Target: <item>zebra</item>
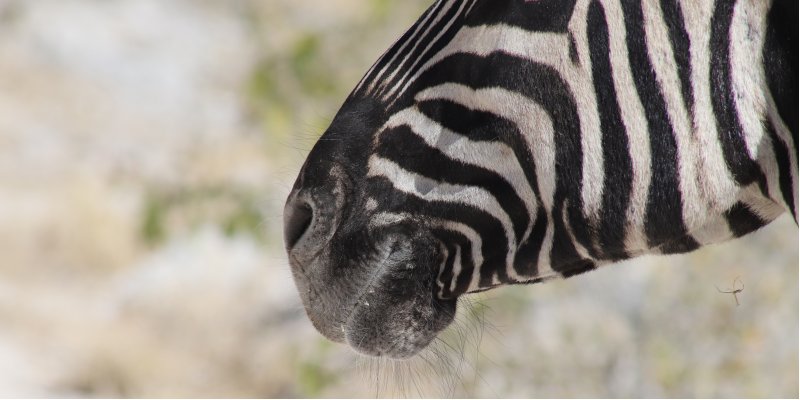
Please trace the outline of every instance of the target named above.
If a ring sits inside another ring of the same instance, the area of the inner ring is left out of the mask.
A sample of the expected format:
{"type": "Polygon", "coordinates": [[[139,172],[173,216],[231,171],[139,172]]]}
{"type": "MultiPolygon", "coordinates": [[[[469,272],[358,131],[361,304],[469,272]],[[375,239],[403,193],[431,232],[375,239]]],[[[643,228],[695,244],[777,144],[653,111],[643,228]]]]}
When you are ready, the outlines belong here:
{"type": "Polygon", "coordinates": [[[503,286],[566,278],[639,255],[683,253],[754,232],[787,211],[798,221],[797,1],[785,0],[438,0],[379,58],[350,93],[329,126],[308,154],[284,208],[284,238],[294,280],[310,321],[320,333],[363,354],[401,359],[415,355],[452,322],[459,296],[503,286]]]}

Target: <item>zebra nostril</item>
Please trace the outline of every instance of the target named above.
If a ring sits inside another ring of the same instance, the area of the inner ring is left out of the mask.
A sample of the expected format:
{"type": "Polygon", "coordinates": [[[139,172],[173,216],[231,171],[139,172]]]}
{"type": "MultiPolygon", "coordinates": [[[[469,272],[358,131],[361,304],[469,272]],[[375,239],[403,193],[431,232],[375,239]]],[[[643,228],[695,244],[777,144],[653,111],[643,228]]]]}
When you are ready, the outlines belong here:
{"type": "Polygon", "coordinates": [[[312,224],[314,214],[313,209],[307,202],[298,202],[289,209],[284,224],[284,237],[287,248],[290,249],[295,246],[304,233],[308,231],[312,224]]]}

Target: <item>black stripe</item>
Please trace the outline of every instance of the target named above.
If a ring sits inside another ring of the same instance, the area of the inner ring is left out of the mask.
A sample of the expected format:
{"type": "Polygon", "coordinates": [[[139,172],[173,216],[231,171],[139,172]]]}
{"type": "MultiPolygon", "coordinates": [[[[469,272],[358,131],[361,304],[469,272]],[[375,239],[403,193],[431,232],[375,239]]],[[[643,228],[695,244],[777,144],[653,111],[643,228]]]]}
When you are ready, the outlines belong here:
{"type": "Polygon", "coordinates": [[[458,232],[437,228],[432,228],[431,233],[448,245],[448,250],[453,256],[453,261],[448,261],[446,268],[450,270],[443,271],[442,280],[445,285],[443,292],[443,298],[453,298],[466,292],[469,286],[475,266],[472,256],[472,242],[465,236],[458,232]],[[461,264],[462,269],[456,278],[456,285],[453,291],[450,290],[449,285],[452,281],[454,272],[453,269],[454,265],[455,245],[460,246],[461,264]]]}
{"type": "Polygon", "coordinates": [[[715,7],[711,22],[710,50],[711,54],[710,74],[712,107],[716,118],[719,138],[727,166],[739,185],[745,186],[757,180],[763,194],[768,195],[766,184],[766,179],[759,165],[750,158],[744,138],[743,129],[736,109],[735,96],[731,79],[730,50],[730,29],[732,22],[735,1],[717,1],[715,7]]]}
{"type": "Polygon", "coordinates": [[[375,151],[378,156],[392,161],[407,170],[426,177],[435,181],[481,188],[491,193],[512,221],[515,238],[521,238],[528,226],[530,216],[522,200],[505,178],[490,170],[477,166],[463,163],[448,157],[437,148],[430,147],[425,141],[412,131],[410,127],[402,125],[382,133],[380,142],[375,151]]]}
{"type": "Polygon", "coordinates": [[[574,36],[572,32],[568,32],[569,42],[569,53],[570,59],[573,64],[579,64],[580,60],[574,36]]]}
{"type": "Polygon", "coordinates": [[[798,27],[798,0],[775,0],[772,5],[767,18],[767,30],[762,54],[765,73],[770,93],[775,101],[778,113],[791,132],[796,157],[798,149],[798,27]]]}
{"type": "Polygon", "coordinates": [[[724,215],[728,223],[729,228],[733,234],[737,238],[754,231],[766,225],[770,221],[766,221],[750,210],[746,204],[738,202],[726,211],[724,215]]]}
{"type": "Polygon", "coordinates": [[[493,276],[497,275],[499,281],[503,283],[511,281],[505,271],[505,265],[508,245],[503,227],[493,216],[480,209],[464,204],[455,207],[449,202],[426,200],[410,194],[396,190],[387,178],[379,176],[370,178],[367,186],[372,197],[378,199],[378,211],[396,211],[400,208],[404,211],[421,218],[423,221],[428,218],[442,219],[458,222],[470,227],[480,235],[483,242],[483,250],[484,262],[480,267],[480,278],[479,283],[482,287],[491,285],[493,276]]]}
{"type": "Polygon", "coordinates": [[[519,27],[529,31],[566,32],[575,4],[575,0],[544,0],[530,1],[508,0],[484,0],[475,6],[466,24],[472,26],[500,24],[519,27]]]}
{"type": "Polygon", "coordinates": [[[689,234],[685,235],[685,236],[666,242],[659,247],[662,254],[680,254],[690,252],[695,250],[699,247],[699,243],[689,234]]]}
{"type": "Polygon", "coordinates": [[[775,155],[777,164],[777,171],[779,175],[779,184],[782,195],[793,217],[797,220],[797,216],[794,204],[794,190],[792,182],[790,158],[788,149],[786,145],[778,136],[775,131],[774,127],[771,123],[767,123],[767,129],[772,145],[773,151],[775,155]]]}
{"type": "Polygon", "coordinates": [[[536,204],[540,205],[536,220],[530,236],[524,243],[520,242],[514,262],[514,266],[517,273],[522,276],[535,276],[538,270],[537,265],[547,223],[548,217],[541,206],[542,202],[537,182],[536,169],[531,150],[519,129],[509,120],[491,113],[470,109],[462,105],[446,100],[426,100],[417,104],[418,109],[429,118],[436,120],[449,130],[463,134],[473,141],[496,141],[504,144],[514,151],[514,155],[525,174],[526,181],[531,188],[535,196],[536,204]]]}
{"type": "MultiPolygon", "coordinates": [[[[639,97],[643,105],[648,125],[651,154],[651,178],[648,195],[645,229],[650,247],[659,246],[667,242],[686,236],[687,232],[683,219],[681,194],[679,189],[678,160],[677,146],[663,96],[657,82],[657,77],[648,56],[641,4],[637,2],[622,2],[626,31],[626,40],[631,70],[639,97]]],[[[694,246],[699,246],[695,241],[694,246]]]]}
{"type": "Polygon", "coordinates": [[[615,261],[629,257],[624,247],[626,213],[630,200],[633,176],[632,164],[626,130],[622,119],[611,69],[608,28],[602,5],[596,0],[590,4],[587,17],[587,37],[592,68],[592,73],[602,134],[602,143],[604,174],[602,205],[600,213],[599,238],[600,247],[607,258],[615,261]]]}
{"type": "Polygon", "coordinates": [[[548,223],[548,219],[544,207],[539,206],[537,213],[537,217],[528,240],[520,246],[514,261],[514,268],[517,274],[524,277],[534,277],[538,275],[538,261],[541,249],[544,239],[548,223]]]}
{"type": "Polygon", "coordinates": [[[546,278],[538,277],[540,278],[535,278],[530,280],[519,282],[510,283],[513,285],[527,285],[539,283],[543,282],[545,279],[546,278]]]}
{"type": "Polygon", "coordinates": [[[521,144],[525,144],[523,147],[527,149],[527,146],[523,140],[522,135],[514,123],[498,115],[483,111],[471,109],[461,104],[445,99],[431,99],[417,103],[417,108],[429,118],[438,122],[447,129],[461,134],[474,141],[483,141],[490,142],[499,141],[510,146],[521,144]]]}
{"type": "Polygon", "coordinates": [[[767,18],[767,31],[762,52],[764,70],[770,93],[775,102],[778,114],[791,132],[791,143],[783,143],[777,136],[774,125],[770,123],[768,128],[778,166],[780,189],[784,199],[797,223],[798,217],[794,201],[796,193],[792,183],[790,159],[792,149],[796,161],[798,157],[798,18],[798,0],[775,0],[772,5],[767,18]]]}
{"type": "Polygon", "coordinates": [[[569,266],[562,275],[564,278],[568,278],[577,275],[596,269],[597,265],[593,262],[589,260],[581,260],[569,266]]]}
{"type": "Polygon", "coordinates": [[[681,92],[685,106],[692,121],[694,120],[694,95],[691,83],[691,72],[690,41],[689,36],[684,24],[683,15],[680,4],[678,0],[661,0],[661,6],[663,13],[665,23],[668,29],[673,54],[677,67],[677,72],[681,82],[681,92]]]}

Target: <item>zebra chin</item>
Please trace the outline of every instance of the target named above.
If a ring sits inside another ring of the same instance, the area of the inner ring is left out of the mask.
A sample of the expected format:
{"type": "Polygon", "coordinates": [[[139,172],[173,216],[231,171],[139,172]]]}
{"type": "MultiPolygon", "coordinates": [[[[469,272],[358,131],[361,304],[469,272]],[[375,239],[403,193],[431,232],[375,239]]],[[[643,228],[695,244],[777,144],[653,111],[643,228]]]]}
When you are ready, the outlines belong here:
{"type": "Polygon", "coordinates": [[[439,272],[436,260],[441,257],[433,239],[425,231],[407,232],[398,232],[393,229],[388,232],[378,233],[375,256],[370,259],[363,268],[369,273],[361,275],[362,286],[350,308],[348,317],[342,327],[346,343],[356,351],[364,355],[402,359],[409,358],[423,349],[443,330],[453,321],[457,303],[455,299],[442,300],[436,295],[435,279],[439,272]]]}

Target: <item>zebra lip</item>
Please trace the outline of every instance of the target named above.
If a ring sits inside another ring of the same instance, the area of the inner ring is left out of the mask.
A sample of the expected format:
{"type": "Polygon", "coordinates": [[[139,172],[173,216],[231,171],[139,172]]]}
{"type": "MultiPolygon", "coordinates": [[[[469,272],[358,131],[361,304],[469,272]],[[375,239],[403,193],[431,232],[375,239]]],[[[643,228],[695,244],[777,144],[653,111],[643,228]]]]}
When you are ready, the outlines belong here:
{"type": "MultiPolygon", "coordinates": [[[[425,300],[418,294],[413,301],[394,301],[397,299],[376,299],[373,303],[367,296],[362,303],[355,306],[344,324],[340,327],[346,343],[356,352],[370,357],[386,357],[394,359],[407,359],[414,356],[427,346],[439,333],[451,323],[455,314],[456,301],[441,302],[434,300],[425,300]]],[[[433,297],[432,293],[427,296],[433,297]]]]}
{"type": "Polygon", "coordinates": [[[383,356],[395,359],[405,359],[413,356],[426,346],[443,329],[452,321],[456,302],[436,299],[433,289],[435,274],[424,275],[425,268],[418,256],[420,241],[401,234],[393,237],[385,244],[390,249],[372,267],[374,272],[360,290],[340,328],[347,344],[358,353],[375,357],[383,356]]]}

